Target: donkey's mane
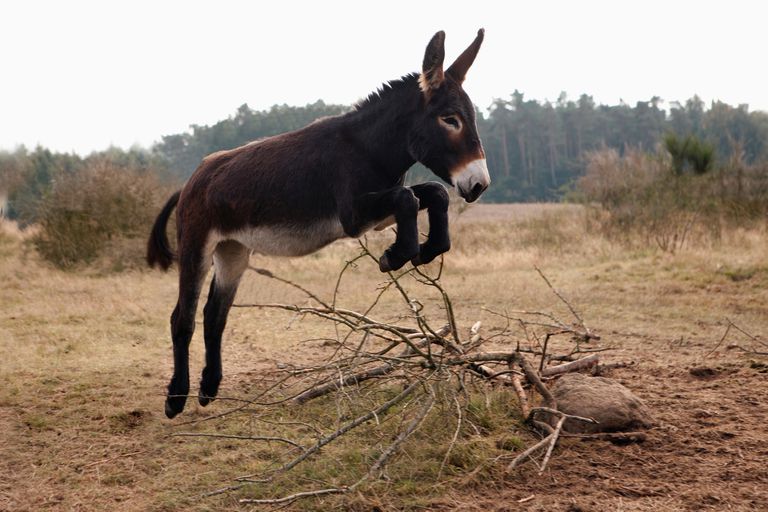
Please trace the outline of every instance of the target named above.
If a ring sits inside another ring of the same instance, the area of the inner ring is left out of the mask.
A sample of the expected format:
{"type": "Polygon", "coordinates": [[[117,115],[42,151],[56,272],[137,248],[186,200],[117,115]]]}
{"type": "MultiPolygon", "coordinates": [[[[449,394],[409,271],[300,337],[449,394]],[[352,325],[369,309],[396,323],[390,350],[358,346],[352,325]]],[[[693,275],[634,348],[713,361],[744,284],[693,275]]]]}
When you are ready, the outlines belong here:
{"type": "Polygon", "coordinates": [[[367,110],[376,106],[384,100],[389,98],[411,90],[418,82],[419,73],[410,73],[398,79],[391,80],[382,84],[377,90],[371,93],[364,99],[354,105],[354,111],[359,112],[363,110],[367,110]]]}

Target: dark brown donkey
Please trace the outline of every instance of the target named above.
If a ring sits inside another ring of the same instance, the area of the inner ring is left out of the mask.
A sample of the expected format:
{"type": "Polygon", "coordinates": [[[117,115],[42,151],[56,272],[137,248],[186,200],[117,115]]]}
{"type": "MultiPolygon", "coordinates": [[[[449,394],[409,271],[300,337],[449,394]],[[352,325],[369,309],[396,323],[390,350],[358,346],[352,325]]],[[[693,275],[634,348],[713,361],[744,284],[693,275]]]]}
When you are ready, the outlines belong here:
{"type": "Polygon", "coordinates": [[[319,120],[299,130],[256,141],[236,149],[218,152],[206,157],[183,188],[169,199],[156,220],[148,244],[147,262],[167,270],[174,258],[165,231],[171,211],[177,206],[179,297],[171,319],[175,371],[169,385],[165,411],[169,419],[183,410],[189,390],[188,348],[195,324],[195,314],[202,284],[213,262],[214,274],[204,311],[205,366],[200,384],[199,403],[206,406],[216,395],[222,378],[221,339],[228,313],[251,252],[271,255],[296,256],[309,254],[342,237],[358,237],[371,228],[396,222],[397,238],[379,259],[381,271],[397,270],[409,261],[415,265],[424,264],[450,249],[447,212],[449,197],[443,185],[433,182],[403,187],[405,173],[417,160],[456,189],[466,201],[475,201],[490,184],[484,151],[477,132],[474,107],[461,85],[482,43],[484,32],[481,28],[472,44],[444,71],[444,32],[437,32],[427,46],[421,74],[411,74],[387,84],[348,113],[319,120]],[[426,242],[419,244],[416,213],[423,208],[428,210],[429,230],[426,242]]]}

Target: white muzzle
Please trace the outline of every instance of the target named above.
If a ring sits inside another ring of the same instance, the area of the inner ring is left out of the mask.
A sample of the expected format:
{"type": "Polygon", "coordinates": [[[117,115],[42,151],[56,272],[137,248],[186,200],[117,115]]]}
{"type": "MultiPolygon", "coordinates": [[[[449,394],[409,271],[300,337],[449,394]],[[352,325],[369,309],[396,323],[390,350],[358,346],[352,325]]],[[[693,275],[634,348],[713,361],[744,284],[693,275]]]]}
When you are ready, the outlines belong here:
{"type": "Polygon", "coordinates": [[[490,178],[485,158],[472,161],[462,170],[452,176],[452,182],[457,189],[461,197],[469,203],[473,202],[478,199],[483,192],[487,189],[490,184],[490,178]]]}

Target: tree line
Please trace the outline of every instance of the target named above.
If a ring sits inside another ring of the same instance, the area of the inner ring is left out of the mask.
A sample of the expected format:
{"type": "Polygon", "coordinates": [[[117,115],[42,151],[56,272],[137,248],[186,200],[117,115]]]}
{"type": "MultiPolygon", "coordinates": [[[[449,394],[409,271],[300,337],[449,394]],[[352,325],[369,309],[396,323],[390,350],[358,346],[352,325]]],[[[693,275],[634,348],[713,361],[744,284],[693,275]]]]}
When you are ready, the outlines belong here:
{"type": "Polygon", "coordinates": [[[655,97],[632,106],[622,103],[612,106],[596,104],[591,96],[583,95],[574,101],[562,94],[555,103],[526,100],[521,92],[515,91],[508,100],[495,100],[487,116],[478,121],[494,182],[488,200],[505,201],[551,200],[558,198],[569,184],[584,174],[587,154],[596,150],[613,149],[622,154],[629,148],[653,152],[670,134],[683,138],[704,141],[713,148],[715,157],[724,162],[736,155],[747,164],[768,158],[768,113],[750,111],[746,105],[733,106],[720,102],[713,102],[708,109],[700,98],[695,96],[683,103],[672,103],[668,111],[660,107],[662,99],[655,97]]]}
{"type": "MultiPolygon", "coordinates": [[[[696,96],[682,103],[674,102],[665,110],[659,97],[634,104],[599,105],[586,93],[573,101],[562,93],[556,102],[528,100],[517,90],[508,99],[496,99],[486,112],[478,111],[478,127],[483,140],[493,184],[484,197],[487,202],[558,200],[586,170],[586,156],[594,150],[611,149],[622,154],[630,148],[653,151],[672,133],[681,140],[700,140],[713,149],[713,161],[723,163],[735,158],[747,164],[768,160],[768,112],[750,111],[747,105],[732,106],[718,101],[707,105],[696,96]]],[[[192,173],[204,156],[215,151],[232,148],[256,139],[299,128],[321,117],[340,114],[349,110],[350,106],[318,102],[300,107],[277,105],[261,112],[244,104],[231,116],[212,125],[194,125],[186,132],[164,136],[152,148],[109,149],[83,157],[74,154],[56,153],[42,147],[31,150],[21,147],[11,152],[0,152],[0,196],[4,192],[10,197],[6,213],[27,223],[35,220],[35,205],[51,188],[58,176],[75,173],[97,161],[111,162],[115,167],[159,174],[167,179],[184,180],[192,173]]],[[[423,168],[415,171],[419,178],[429,175],[423,168]]]]}
{"type": "MultiPolygon", "coordinates": [[[[713,147],[715,157],[726,160],[736,154],[748,164],[768,158],[768,113],[750,111],[746,105],[733,106],[715,101],[708,107],[696,96],[682,103],[671,103],[669,110],[661,109],[661,98],[655,97],[632,106],[622,103],[613,106],[596,104],[592,97],[585,94],[572,101],[563,93],[556,102],[528,100],[517,90],[509,98],[495,100],[486,114],[478,110],[478,124],[494,184],[484,197],[489,201],[501,202],[555,200],[561,197],[565,188],[585,172],[587,152],[606,148],[618,150],[622,154],[628,147],[652,151],[670,134],[705,141],[713,147]]],[[[342,113],[351,108],[343,105],[328,105],[319,101],[304,107],[275,106],[266,111],[255,111],[243,104],[232,117],[210,126],[193,126],[191,131],[164,137],[152,150],[166,159],[172,172],[181,177],[187,177],[206,154],[222,149],[235,147],[252,140],[299,128],[320,117],[342,113]]],[[[426,176],[422,168],[417,174],[426,176]]]]}

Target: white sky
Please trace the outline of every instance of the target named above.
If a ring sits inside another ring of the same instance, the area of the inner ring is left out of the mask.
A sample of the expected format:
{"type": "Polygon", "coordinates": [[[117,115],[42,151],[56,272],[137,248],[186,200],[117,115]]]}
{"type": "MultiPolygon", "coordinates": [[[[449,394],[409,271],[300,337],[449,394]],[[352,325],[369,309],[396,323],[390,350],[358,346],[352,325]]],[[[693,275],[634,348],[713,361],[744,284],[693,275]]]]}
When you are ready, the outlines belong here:
{"type": "Polygon", "coordinates": [[[699,94],[706,102],[717,98],[732,104],[748,103],[752,109],[768,110],[768,73],[765,69],[767,10],[761,2],[733,0],[727,2],[639,1],[426,1],[410,0],[282,2],[102,1],[55,1],[5,0],[0,5],[0,149],[41,144],[56,150],[84,153],[110,146],[149,145],[163,135],[185,131],[190,124],[210,124],[231,115],[241,103],[261,110],[279,102],[298,106],[319,100],[350,105],[385,81],[419,69],[428,38],[440,28],[446,31],[446,66],[469,44],[480,26],[486,28],[486,39],[464,87],[481,109],[519,88],[528,98],[556,100],[562,90],[575,99],[584,91],[601,103],[634,102],[658,95],[668,102],[699,94]]]}

